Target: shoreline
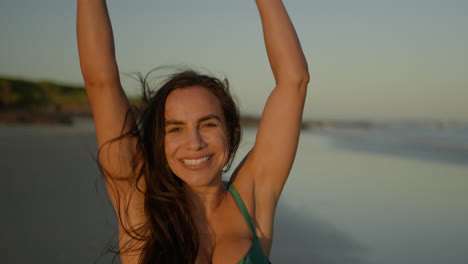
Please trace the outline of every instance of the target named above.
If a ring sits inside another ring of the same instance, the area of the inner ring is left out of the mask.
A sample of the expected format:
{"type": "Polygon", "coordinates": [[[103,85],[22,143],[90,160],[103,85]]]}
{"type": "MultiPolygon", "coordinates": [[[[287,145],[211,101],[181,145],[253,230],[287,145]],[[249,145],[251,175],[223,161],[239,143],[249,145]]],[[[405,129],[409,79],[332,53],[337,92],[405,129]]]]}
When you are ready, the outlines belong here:
{"type": "MultiPolygon", "coordinates": [[[[434,129],[463,128],[468,128],[468,122],[451,121],[421,120],[384,121],[364,120],[336,120],[317,119],[313,120],[304,120],[301,127],[302,131],[322,131],[332,129],[352,129],[367,130],[379,128],[384,128],[401,126],[418,127],[422,127],[434,129]]],[[[67,126],[72,126],[76,119],[87,118],[92,119],[92,114],[90,110],[76,109],[68,111],[62,111],[55,109],[38,110],[18,109],[5,109],[0,111],[0,124],[10,125],[17,124],[35,124],[67,126]]],[[[248,116],[241,116],[240,122],[243,127],[258,127],[261,118],[247,115],[248,116]]]]}
{"type": "Polygon", "coordinates": [[[0,124],[34,124],[57,125],[70,126],[74,124],[74,119],[79,118],[92,118],[92,115],[89,113],[75,113],[44,111],[20,110],[5,110],[0,112],[0,124]]]}

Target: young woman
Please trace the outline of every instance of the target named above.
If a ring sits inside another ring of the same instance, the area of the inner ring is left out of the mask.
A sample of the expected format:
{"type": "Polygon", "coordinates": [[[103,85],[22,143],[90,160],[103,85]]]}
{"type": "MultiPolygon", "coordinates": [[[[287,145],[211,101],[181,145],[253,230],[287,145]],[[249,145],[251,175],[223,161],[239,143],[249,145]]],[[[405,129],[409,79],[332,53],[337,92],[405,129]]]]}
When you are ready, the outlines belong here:
{"type": "Polygon", "coordinates": [[[147,100],[148,104],[141,117],[137,120],[122,89],[115,57],[112,31],[105,0],[78,0],[77,36],[81,67],[85,84],[93,112],[99,149],[99,162],[104,173],[110,198],[118,214],[120,258],[123,264],[136,263],[268,263],[273,235],[273,223],[276,206],[294,160],[299,137],[303,107],[309,78],[307,64],[292,24],[281,0],[256,0],[262,22],[266,48],[276,85],[268,99],[261,118],[254,147],[239,166],[227,186],[222,183],[222,170],[228,167],[234,156],[240,139],[239,115],[229,92],[226,82],[191,71],[174,74],[147,100]]]}

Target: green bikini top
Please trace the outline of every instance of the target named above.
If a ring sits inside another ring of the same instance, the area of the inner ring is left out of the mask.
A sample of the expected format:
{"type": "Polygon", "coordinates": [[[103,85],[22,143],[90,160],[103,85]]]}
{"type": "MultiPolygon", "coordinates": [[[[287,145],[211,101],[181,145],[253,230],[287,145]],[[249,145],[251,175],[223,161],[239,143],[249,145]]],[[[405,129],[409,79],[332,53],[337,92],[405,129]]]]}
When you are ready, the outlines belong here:
{"type": "Polygon", "coordinates": [[[231,183],[229,189],[233,196],[247,224],[251,232],[253,237],[252,245],[247,254],[236,264],[271,264],[271,263],[266,256],[263,251],[260,244],[247,209],[241,197],[237,191],[231,183]]]}

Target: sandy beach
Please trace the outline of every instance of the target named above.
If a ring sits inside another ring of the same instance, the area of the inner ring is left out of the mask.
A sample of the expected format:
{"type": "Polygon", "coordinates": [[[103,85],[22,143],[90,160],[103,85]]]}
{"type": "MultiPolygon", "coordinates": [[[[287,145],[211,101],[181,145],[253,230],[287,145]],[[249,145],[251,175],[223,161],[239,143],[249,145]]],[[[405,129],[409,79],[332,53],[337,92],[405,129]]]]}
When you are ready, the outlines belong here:
{"type": "MultiPolygon", "coordinates": [[[[468,255],[465,250],[468,243],[468,163],[419,158],[414,153],[406,156],[396,153],[372,152],[339,143],[345,136],[307,132],[303,132],[296,162],[278,207],[275,223],[275,234],[271,259],[272,263],[317,263],[334,264],[349,263],[366,264],[415,263],[460,264],[468,262],[468,255]]],[[[0,125],[1,172],[2,188],[0,199],[3,210],[0,224],[5,227],[0,238],[0,251],[5,263],[111,263],[112,254],[102,255],[115,237],[115,217],[107,198],[99,172],[92,156],[96,150],[93,126],[91,120],[79,120],[72,126],[16,125],[12,126],[0,125]]],[[[238,159],[251,147],[255,130],[247,129],[238,159]]]]}

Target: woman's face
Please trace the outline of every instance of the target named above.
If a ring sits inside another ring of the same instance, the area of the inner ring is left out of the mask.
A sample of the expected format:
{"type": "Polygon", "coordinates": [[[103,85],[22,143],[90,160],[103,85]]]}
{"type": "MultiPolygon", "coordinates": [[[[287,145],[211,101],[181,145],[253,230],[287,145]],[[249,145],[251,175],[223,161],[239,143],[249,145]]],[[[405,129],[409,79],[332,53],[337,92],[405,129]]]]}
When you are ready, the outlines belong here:
{"type": "Polygon", "coordinates": [[[166,100],[165,113],[165,153],[170,167],[173,172],[186,183],[190,186],[197,187],[220,184],[222,170],[226,163],[228,158],[228,135],[223,112],[221,108],[219,100],[206,88],[199,86],[192,86],[185,88],[177,89],[171,92],[166,100]]]}

